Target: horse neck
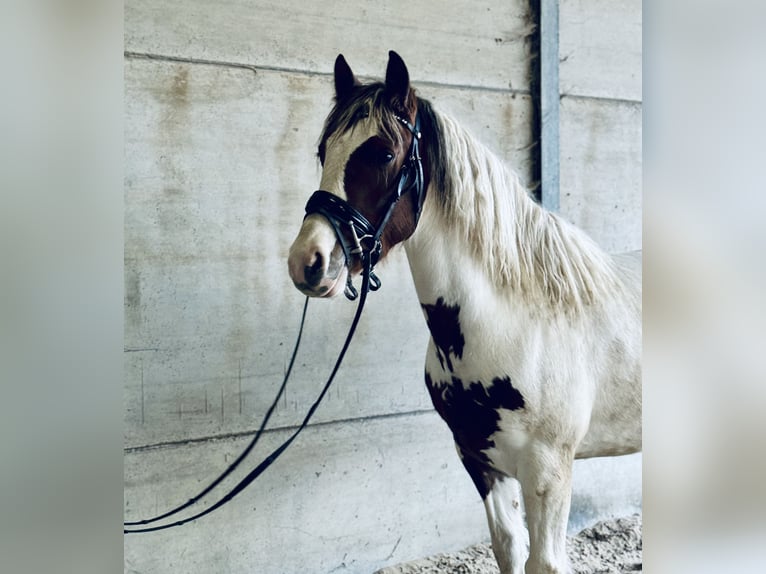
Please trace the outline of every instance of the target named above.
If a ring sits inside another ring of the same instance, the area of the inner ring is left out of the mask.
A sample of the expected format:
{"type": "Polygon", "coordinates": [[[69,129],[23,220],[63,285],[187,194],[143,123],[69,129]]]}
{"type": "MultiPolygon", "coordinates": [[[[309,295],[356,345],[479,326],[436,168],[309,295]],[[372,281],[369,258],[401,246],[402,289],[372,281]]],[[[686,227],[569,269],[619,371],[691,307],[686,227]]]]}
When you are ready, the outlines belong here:
{"type": "Polygon", "coordinates": [[[445,293],[453,293],[456,300],[477,297],[512,298],[519,303],[538,308],[542,306],[577,310],[590,304],[617,282],[611,260],[583,233],[533,201],[517,175],[450,117],[434,113],[435,129],[427,145],[437,145],[438,149],[429,153],[430,161],[439,163],[430,170],[438,176],[431,179],[421,222],[406,247],[419,298],[425,303],[445,293]]]}

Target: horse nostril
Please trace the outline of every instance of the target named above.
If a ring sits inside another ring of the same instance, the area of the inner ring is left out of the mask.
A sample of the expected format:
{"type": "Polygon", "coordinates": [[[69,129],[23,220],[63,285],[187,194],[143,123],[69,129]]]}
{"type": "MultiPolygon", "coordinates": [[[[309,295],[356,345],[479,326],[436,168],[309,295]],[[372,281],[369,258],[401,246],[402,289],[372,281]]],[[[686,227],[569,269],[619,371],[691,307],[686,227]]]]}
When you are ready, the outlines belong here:
{"type": "Polygon", "coordinates": [[[316,252],[314,262],[310,265],[305,266],[304,270],[304,274],[307,284],[314,287],[320,282],[324,274],[324,261],[320,252],[316,252]]]}

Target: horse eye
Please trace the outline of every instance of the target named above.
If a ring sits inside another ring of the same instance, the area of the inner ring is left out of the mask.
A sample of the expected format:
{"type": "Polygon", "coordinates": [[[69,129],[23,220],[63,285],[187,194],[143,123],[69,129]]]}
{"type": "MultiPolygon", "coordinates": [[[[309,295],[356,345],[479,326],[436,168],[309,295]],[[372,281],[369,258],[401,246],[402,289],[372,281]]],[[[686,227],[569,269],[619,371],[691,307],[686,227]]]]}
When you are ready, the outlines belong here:
{"type": "Polygon", "coordinates": [[[381,142],[376,139],[372,139],[361,146],[353,155],[360,159],[371,168],[384,168],[393,162],[396,156],[393,149],[387,145],[381,142]]]}

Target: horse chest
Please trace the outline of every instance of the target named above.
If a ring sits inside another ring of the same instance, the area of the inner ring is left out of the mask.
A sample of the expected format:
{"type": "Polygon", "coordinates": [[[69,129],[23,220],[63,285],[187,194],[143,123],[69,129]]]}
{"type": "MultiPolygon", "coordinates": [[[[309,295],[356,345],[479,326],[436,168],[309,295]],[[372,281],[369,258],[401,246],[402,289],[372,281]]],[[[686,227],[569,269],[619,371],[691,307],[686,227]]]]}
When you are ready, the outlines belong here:
{"type": "Polygon", "coordinates": [[[520,392],[513,387],[509,377],[497,377],[486,383],[482,381],[464,381],[454,376],[449,380],[434,379],[427,372],[426,383],[434,407],[451,429],[456,441],[463,450],[476,454],[495,446],[491,436],[500,430],[501,409],[513,411],[524,409],[524,400],[520,392]]]}
{"type": "Polygon", "coordinates": [[[522,411],[525,407],[525,401],[520,391],[514,387],[510,375],[497,368],[495,373],[492,365],[474,365],[475,358],[464,356],[466,348],[471,348],[471,341],[467,342],[460,323],[460,308],[458,304],[448,305],[441,296],[435,303],[422,305],[432,339],[426,371],[426,385],[435,409],[450,427],[456,442],[463,453],[491,465],[485,451],[495,446],[493,435],[501,430],[501,411],[522,411]],[[487,376],[469,377],[470,372],[494,373],[487,376]]]}

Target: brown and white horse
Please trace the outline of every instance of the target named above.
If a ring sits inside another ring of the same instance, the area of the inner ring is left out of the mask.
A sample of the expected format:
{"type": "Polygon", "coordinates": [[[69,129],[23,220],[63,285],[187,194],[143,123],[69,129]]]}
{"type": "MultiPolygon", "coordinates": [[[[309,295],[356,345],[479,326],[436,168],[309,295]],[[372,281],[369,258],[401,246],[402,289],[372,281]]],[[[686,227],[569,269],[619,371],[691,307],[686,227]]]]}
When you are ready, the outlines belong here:
{"type": "Polygon", "coordinates": [[[331,297],[343,291],[348,278],[362,271],[358,237],[360,228],[321,208],[328,202],[342,206],[341,213],[361,215],[378,245],[374,259],[383,259],[394,244],[403,243],[431,337],[426,358],[425,381],[436,409],[453,432],[458,453],[484,502],[495,555],[502,574],[569,572],[565,548],[573,461],[577,458],[627,454],[641,450],[641,252],[610,257],[582,232],[535,203],[511,171],[455,121],[415,94],[404,61],[391,51],[384,82],[360,85],[342,55],[335,62],[336,103],[325,123],[318,152],[323,167],[318,202],[309,212],[290,250],[288,264],[292,281],[309,296],[331,297]]]}

